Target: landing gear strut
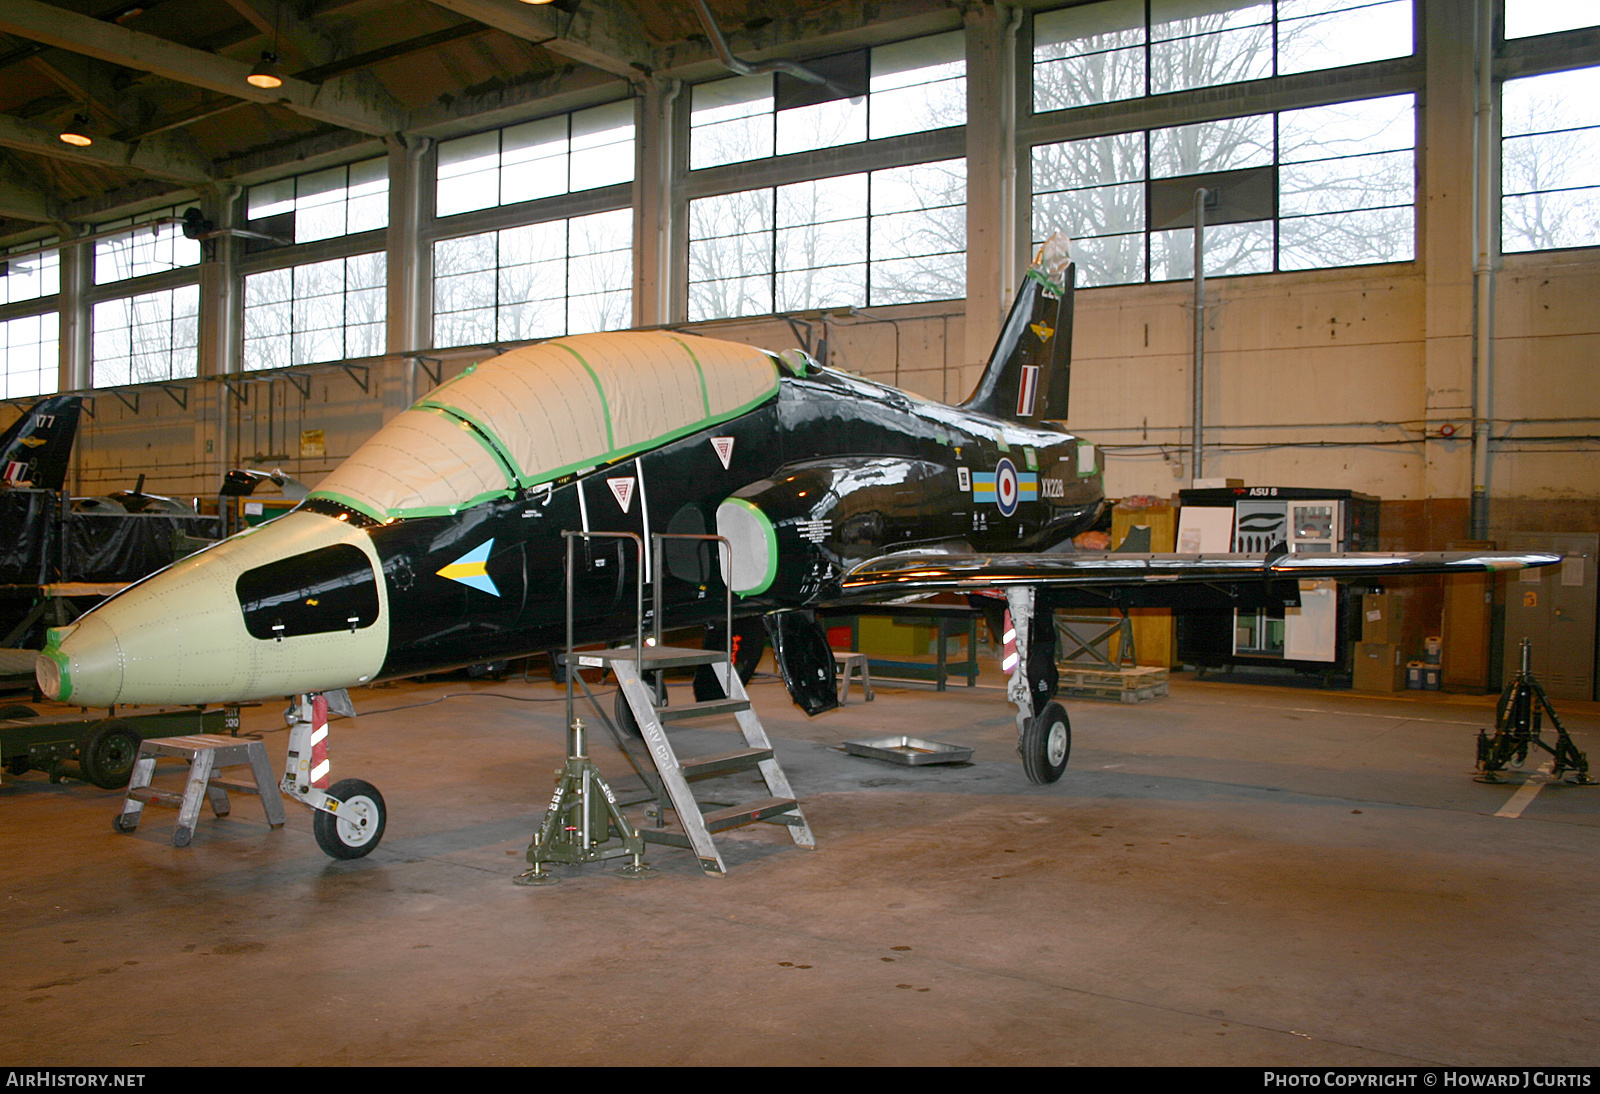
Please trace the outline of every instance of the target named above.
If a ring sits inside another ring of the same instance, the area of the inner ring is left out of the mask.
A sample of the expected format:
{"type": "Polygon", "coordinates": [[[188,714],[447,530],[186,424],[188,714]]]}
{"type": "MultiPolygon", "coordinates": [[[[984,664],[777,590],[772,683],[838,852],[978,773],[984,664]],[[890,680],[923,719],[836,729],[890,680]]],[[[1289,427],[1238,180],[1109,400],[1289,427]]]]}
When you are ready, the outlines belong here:
{"type": "Polygon", "coordinates": [[[353,715],[347,692],[300,694],[285,713],[290,726],[290,738],[283,779],[280,784],[281,793],[314,809],[313,833],[321,850],[334,859],[349,860],[364,857],[380,844],[386,825],[386,807],[383,797],[372,785],[360,779],[347,779],[331,784],[331,765],[328,746],[328,723],[330,704],[337,713],[353,715]]]}
{"type": "Polygon", "coordinates": [[[1066,771],[1071,749],[1071,723],[1063,707],[1054,701],[1058,680],[1054,664],[1054,631],[1048,611],[1035,614],[1036,589],[1029,587],[1015,587],[1006,589],[1008,607],[1005,618],[1003,667],[1010,673],[1006,697],[1017,707],[1018,747],[1028,779],[1038,785],[1057,782],[1066,771]]]}

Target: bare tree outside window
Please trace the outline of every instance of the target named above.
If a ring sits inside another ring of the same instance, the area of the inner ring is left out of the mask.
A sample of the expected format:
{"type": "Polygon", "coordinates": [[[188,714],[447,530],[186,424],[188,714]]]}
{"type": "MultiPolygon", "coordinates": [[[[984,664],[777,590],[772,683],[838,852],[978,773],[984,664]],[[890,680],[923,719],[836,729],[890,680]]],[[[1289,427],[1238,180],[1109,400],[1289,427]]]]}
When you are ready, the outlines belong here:
{"type": "MultiPolygon", "coordinates": [[[[689,319],[696,320],[856,305],[957,298],[965,295],[965,162],[956,159],[721,194],[691,201],[689,215],[689,319]]],[[[858,101],[842,98],[777,110],[772,76],[717,81],[692,88],[691,167],[696,169],[964,124],[966,105],[964,41],[959,31],[873,48],[868,59],[868,93],[858,101]]]]}
{"type": "Polygon", "coordinates": [[[92,313],[92,382],[99,387],[164,381],[198,375],[198,286],[191,285],[164,291],[115,299],[95,304],[92,313]]]}
{"type": "Polygon", "coordinates": [[[128,231],[98,240],[94,244],[94,282],[104,284],[195,265],[200,262],[200,246],[198,241],[187,238],[176,224],[153,222],[181,215],[179,207],[168,207],[96,227],[99,231],[129,225],[128,231]]]}
{"type": "MultiPolygon", "coordinates": [[[[1261,167],[1273,174],[1278,188],[1277,218],[1216,225],[1207,231],[1207,272],[1237,274],[1403,260],[1414,256],[1414,112],[1410,95],[1214,121],[1037,146],[1033,151],[1034,237],[1037,242],[1060,230],[1075,238],[1082,284],[1107,285],[1192,276],[1192,228],[1168,229],[1147,222],[1146,181],[1261,167]]],[[[1142,0],[1109,0],[1036,17],[1034,109],[1055,109],[1350,63],[1411,52],[1410,5],[1406,0],[1276,0],[1275,4],[1214,0],[1152,0],[1148,27],[1142,0]],[[1405,27],[1375,45],[1371,31],[1401,21],[1405,27]]]]}
{"type": "Polygon", "coordinates": [[[512,341],[627,328],[632,320],[632,210],[623,209],[439,241],[434,247],[434,345],[443,346],[512,341]]]}
{"type": "Polygon", "coordinates": [[[872,174],[870,304],[880,305],[965,297],[966,293],[966,160],[956,159],[877,171],[872,174]]]}
{"type": "Polygon", "coordinates": [[[1507,81],[1502,90],[1502,249],[1508,253],[1600,244],[1600,69],[1590,68],[1507,81]]]}
{"type": "Polygon", "coordinates": [[[1034,21],[1033,109],[1042,112],[1341,66],[1408,55],[1412,52],[1412,0],[1150,0],[1148,23],[1144,0],[1104,0],[1038,14],[1034,21]]]}
{"type": "Polygon", "coordinates": [[[385,253],[371,253],[255,274],[245,277],[244,336],[244,368],[249,371],[380,355],[385,349],[387,306],[385,253]]]}

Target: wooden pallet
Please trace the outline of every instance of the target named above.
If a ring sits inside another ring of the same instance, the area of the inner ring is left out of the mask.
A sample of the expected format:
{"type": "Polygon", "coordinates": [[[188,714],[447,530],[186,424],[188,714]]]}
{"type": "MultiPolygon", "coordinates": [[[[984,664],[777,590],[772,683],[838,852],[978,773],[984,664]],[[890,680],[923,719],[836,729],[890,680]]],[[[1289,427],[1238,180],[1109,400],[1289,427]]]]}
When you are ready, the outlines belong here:
{"type": "Polygon", "coordinates": [[[1097,698],[1133,703],[1146,701],[1169,695],[1169,671],[1163,668],[1143,667],[1116,670],[1086,667],[1079,665],[1057,665],[1060,673],[1060,693],[1077,698],[1097,698]]]}

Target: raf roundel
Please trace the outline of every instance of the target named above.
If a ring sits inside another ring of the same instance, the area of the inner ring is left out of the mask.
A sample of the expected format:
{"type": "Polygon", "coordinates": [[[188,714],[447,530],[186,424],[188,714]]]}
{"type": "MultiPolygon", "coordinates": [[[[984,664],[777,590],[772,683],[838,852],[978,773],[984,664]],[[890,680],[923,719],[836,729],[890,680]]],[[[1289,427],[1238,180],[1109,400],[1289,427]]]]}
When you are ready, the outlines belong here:
{"type": "Polygon", "coordinates": [[[997,465],[995,476],[995,501],[1002,515],[1009,517],[1015,513],[1019,498],[1020,490],[1016,471],[1009,459],[1002,458],[997,465]]]}

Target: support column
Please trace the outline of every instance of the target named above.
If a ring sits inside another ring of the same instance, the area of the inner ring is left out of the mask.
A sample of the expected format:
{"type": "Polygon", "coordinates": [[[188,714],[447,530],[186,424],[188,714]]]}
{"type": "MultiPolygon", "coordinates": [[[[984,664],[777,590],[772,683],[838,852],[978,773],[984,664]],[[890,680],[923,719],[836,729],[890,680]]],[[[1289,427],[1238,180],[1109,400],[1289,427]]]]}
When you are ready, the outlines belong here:
{"type": "Polygon", "coordinates": [[[1494,0],[1475,0],[1475,56],[1475,161],[1474,196],[1475,307],[1472,446],[1472,480],[1468,537],[1480,541],[1488,538],[1492,432],[1490,424],[1494,417],[1495,349],[1495,281],[1500,258],[1500,96],[1494,82],[1494,0]]]}
{"type": "MultiPolygon", "coordinates": [[[[242,310],[238,302],[241,297],[237,264],[240,242],[230,235],[219,235],[201,243],[198,364],[199,375],[228,375],[240,371],[242,352],[240,325],[242,310]]],[[[218,229],[234,228],[238,193],[234,187],[227,186],[207,193],[200,203],[202,215],[218,229]]]]}
{"type": "MultiPolygon", "coordinates": [[[[432,170],[431,138],[393,136],[386,139],[388,153],[389,217],[386,235],[388,322],[386,332],[386,351],[394,356],[431,347],[431,262],[423,242],[423,224],[431,224],[434,207],[434,178],[432,170]]],[[[419,367],[414,360],[405,362],[399,402],[385,407],[385,420],[414,403],[422,395],[426,377],[419,382],[419,367]]]]}
{"type": "Polygon", "coordinates": [[[60,232],[61,247],[59,254],[60,293],[58,302],[59,314],[59,390],[67,391],[89,388],[91,374],[90,317],[84,291],[92,284],[92,244],[69,245],[77,231],[72,225],[62,225],[60,232]]]}
{"type": "MultiPolygon", "coordinates": [[[[238,268],[241,241],[229,235],[220,235],[202,242],[202,261],[199,273],[199,376],[234,375],[242,369],[242,285],[238,268]]],[[[230,396],[222,384],[196,385],[190,392],[190,411],[198,425],[194,441],[197,449],[194,466],[205,468],[213,484],[220,484],[229,469],[237,465],[233,454],[230,396]],[[207,418],[214,418],[214,425],[207,426],[207,418]]],[[[227,185],[207,193],[201,203],[202,215],[218,229],[236,227],[240,191],[227,185]]]]}
{"type": "Polygon", "coordinates": [[[422,251],[421,232],[423,221],[432,219],[434,186],[427,153],[433,142],[426,137],[387,137],[389,184],[389,219],[387,231],[387,299],[389,307],[386,346],[389,353],[402,353],[428,347],[431,312],[429,265],[422,251]]]}
{"type": "Polygon", "coordinates": [[[965,14],[967,78],[967,190],[966,223],[967,240],[965,344],[959,359],[964,371],[950,386],[951,394],[963,397],[975,384],[998,335],[1019,274],[1019,197],[1016,128],[1017,104],[1016,39],[1022,13],[999,4],[985,3],[969,7],[965,14]]]}
{"type": "Polygon", "coordinates": [[[636,122],[634,204],[633,326],[644,327],[664,325],[676,319],[678,300],[675,247],[680,217],[674,189],[679,176],[678,101],[683,85],[677,80],[652,78],[642,82],[636,122]]]}
{"type": "MultiPolygon", "coordinates": [[[[1447,422],[1459,426],[1473,420],[1475,304],[1475,56],[1477,0],[1423,0],[1422,9],[1427,64],[1420,139],[1423,187],[1419,228],[1425,277],[1424,328],[1425,417],[1430,435],[1447,422]]],[[[1472,450],[1470,444],[1429,442],[1426,446],[1422,493],[1431,503],[1430,522],[1445,515],[1437,504],[1450,498],[1458,505],[1472,494],[1472,450]]],[[[1438,529],[1434,538],[1467,534],[1467,512],[1446,519],[1460,527],[1438,529]]]]}

